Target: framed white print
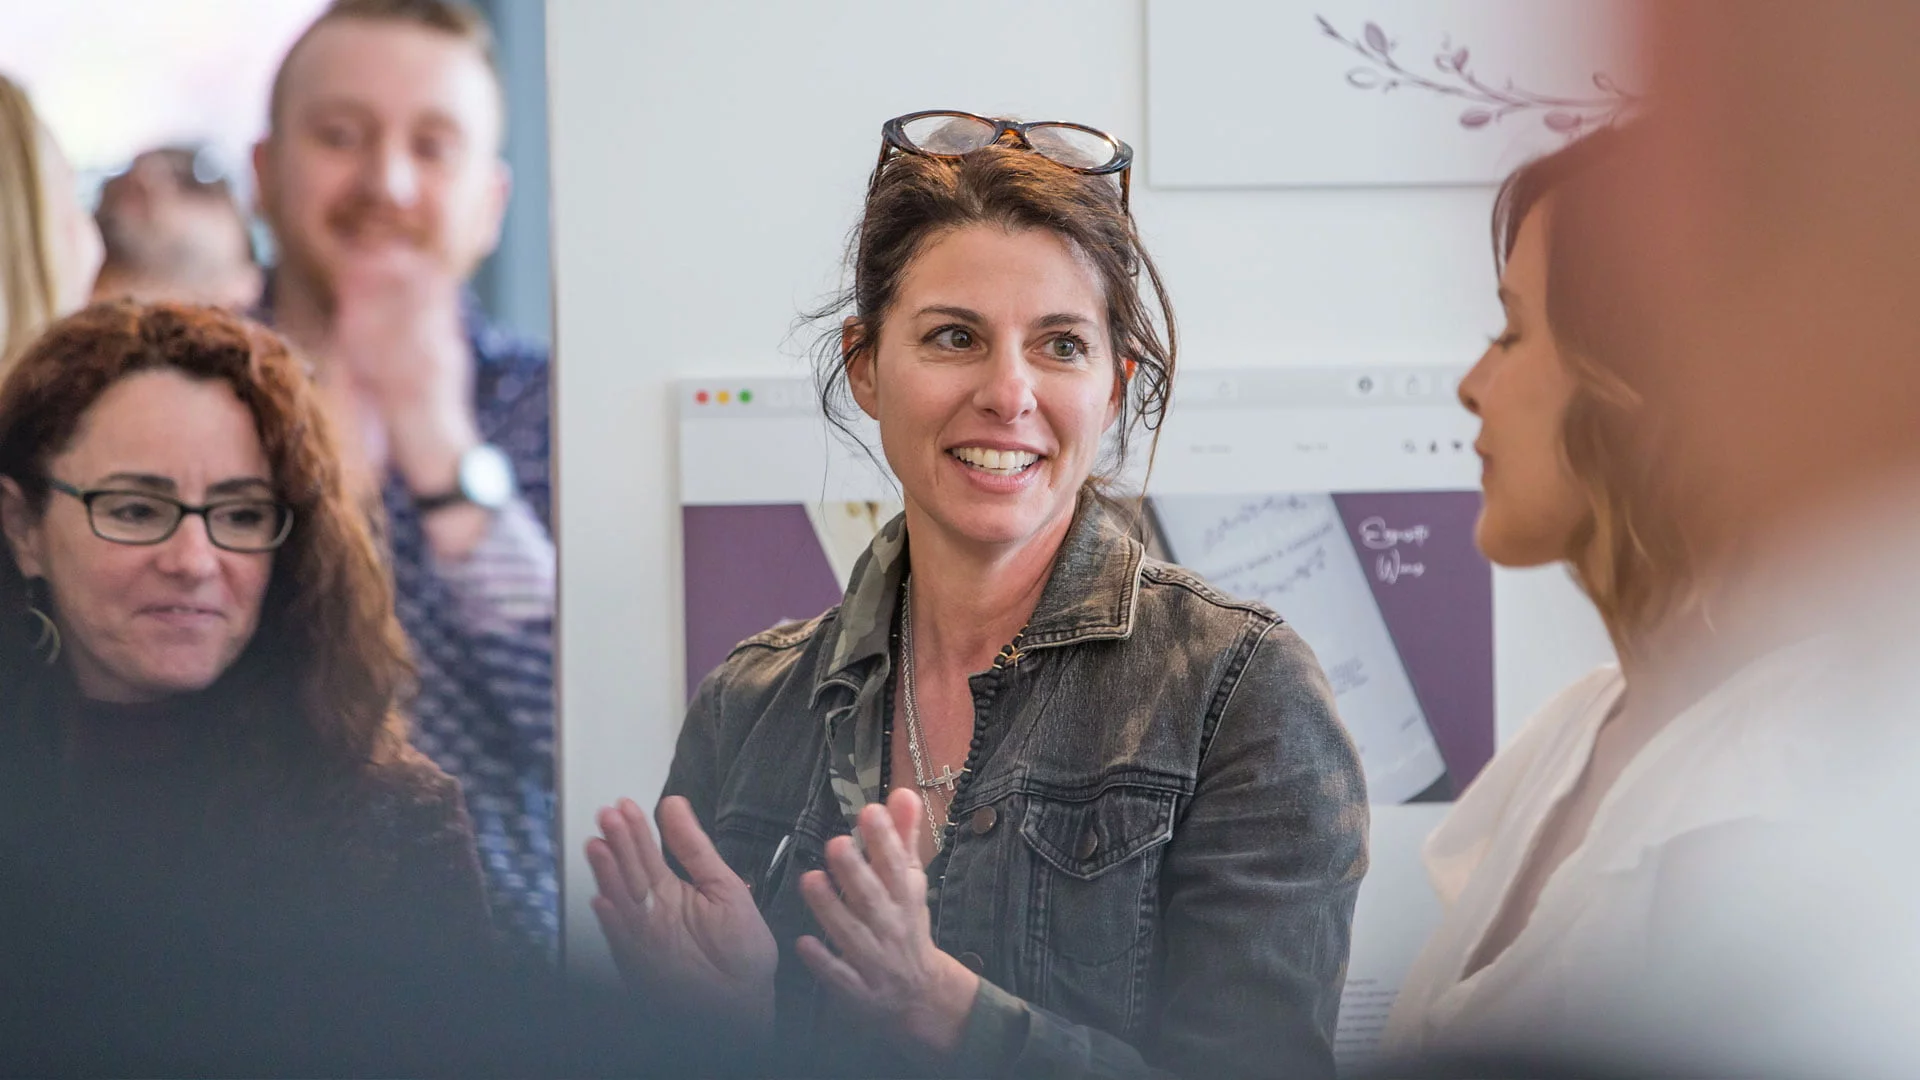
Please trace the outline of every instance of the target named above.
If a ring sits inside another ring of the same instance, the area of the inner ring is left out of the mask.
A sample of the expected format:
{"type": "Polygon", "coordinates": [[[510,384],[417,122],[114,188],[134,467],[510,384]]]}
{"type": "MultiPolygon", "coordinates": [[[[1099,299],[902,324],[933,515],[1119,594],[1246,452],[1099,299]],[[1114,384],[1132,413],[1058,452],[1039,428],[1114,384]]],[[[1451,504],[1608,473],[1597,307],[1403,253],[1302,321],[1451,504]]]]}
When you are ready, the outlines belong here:
{"type": "Polygon", "coordinates": [[[1147,178],[1154,187],[1293,187],[1492,184],[1519,164],[1609,120],[1636,100],[1628,5],[1615,0],[1148,0],[1147,178]]]}

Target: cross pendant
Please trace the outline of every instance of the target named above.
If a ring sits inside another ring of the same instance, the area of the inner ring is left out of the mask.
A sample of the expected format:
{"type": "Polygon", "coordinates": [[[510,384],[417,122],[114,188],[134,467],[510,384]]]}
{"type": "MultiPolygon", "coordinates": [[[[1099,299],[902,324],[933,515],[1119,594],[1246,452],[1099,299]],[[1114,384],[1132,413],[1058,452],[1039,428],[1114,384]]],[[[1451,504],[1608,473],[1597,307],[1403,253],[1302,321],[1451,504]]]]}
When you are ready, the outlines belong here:
{"type": "Polygon", "coordinates": [[[922,790],[941,789],[947,789],[950,793],[954,788],[960,775],[954,773],[950,765],[942,765],[942,773],[917,783],[922,790]]]}

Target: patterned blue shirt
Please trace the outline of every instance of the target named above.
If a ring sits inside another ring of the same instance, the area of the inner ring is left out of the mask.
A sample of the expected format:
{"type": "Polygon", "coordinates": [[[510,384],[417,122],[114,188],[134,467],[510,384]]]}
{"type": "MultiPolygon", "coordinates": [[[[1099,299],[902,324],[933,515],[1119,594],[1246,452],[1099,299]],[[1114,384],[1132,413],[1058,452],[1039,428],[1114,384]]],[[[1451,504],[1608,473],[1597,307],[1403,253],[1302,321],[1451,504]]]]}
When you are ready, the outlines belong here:
{"type": "Polygon", "coordinates": [[[400,621],[414,645],[421,683],[412,711],[414,743],[463,784],[497,925],[510,952],[556,962],[559,925],[554,826],[553,593],[549,533],[551,518],[549,357],[545,349],[500,332],[469,304],[466,324],[476,363],[476,416],[481,437],[505,451],[514,462],[529,529],[549,548],[547,579],[530,582],[514,557],[515,537],[502,535],[516,523],[515,507],[502,513],[493,532],[459,569],[436,566],[410,492],[398,476],[390,477],[384,491],[400,621]],[[531,610],[509,619],[476,615],[471,592],[491,590],[502,605],[518,590],[531,610]]]}
{"type": "MultiPolygon", "coordinates": [[[[502,512],[475,552],[458,566],[437,563],[408,489],[397,474],[388,476],[383,492],[399,619],[411,642],[420,680],[410,717],[413,743],[462,784],[487,882],[494,921],[510,959],[556,965],[559,925],[554,823],[553,595],[551,517],[549,355],[545,348],[494,328],[470,299],[465,306],[465,326],[475,363],[475,409],[480,437],[504,450],[515,465],[521,498],[502,512]]],[[[271,290],[260,311],[271,320],[271,290]]]]}

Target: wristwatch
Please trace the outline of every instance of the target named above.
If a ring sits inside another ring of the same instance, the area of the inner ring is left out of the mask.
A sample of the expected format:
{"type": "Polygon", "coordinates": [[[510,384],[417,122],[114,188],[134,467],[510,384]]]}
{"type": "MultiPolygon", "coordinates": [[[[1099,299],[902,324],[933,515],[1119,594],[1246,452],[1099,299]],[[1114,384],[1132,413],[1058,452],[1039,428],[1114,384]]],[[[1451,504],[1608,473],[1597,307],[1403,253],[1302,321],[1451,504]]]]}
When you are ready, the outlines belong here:
{"type": "Polygon", "coordinates": [[[497,446],[481,442],[461,454],[457,471],[457,485],[454,490],[415,498],[415,507],[423,515],[451,506],[469,504],[492,510],[500,510],[517,492],[513,463],[508,455],[497,446]]]}

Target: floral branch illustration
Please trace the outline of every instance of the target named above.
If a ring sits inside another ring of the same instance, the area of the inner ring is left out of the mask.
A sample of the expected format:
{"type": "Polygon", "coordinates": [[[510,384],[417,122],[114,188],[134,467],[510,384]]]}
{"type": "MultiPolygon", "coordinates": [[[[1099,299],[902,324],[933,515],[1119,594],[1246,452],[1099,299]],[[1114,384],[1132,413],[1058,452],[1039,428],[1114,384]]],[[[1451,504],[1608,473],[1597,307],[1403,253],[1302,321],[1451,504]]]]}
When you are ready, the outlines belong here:
{"type": "Polygon", "coordinates": [[[1599,95],[1587,99],[1537,93],[1516,86],[1510,78],[1497,88],[1482,79],[1471,67],[1471,51],[1466,45],[1456,47],[1449,35],[1432,61],[1437,75],[1427,75],[1404,66],[1396,54],[1399,45],[1375,22],[1367,22],[1361,34],[1351,39],[1339,31],[1324,15],[1315,15],[1322,33],[1360,56],[1367,63],[1347,71],[1347,82],[1357,89],[1390,92],[1403,86],[1459,99],[1467,106],[1458,117],[1461,127],[1476,131],[1516,114],[1542,113],[1541,123],[1551,131],[1572,138],[1636,101],[1638,97],[1621,89],[1605,72],[1595,72],[1590,78],[1599,95]]]}

